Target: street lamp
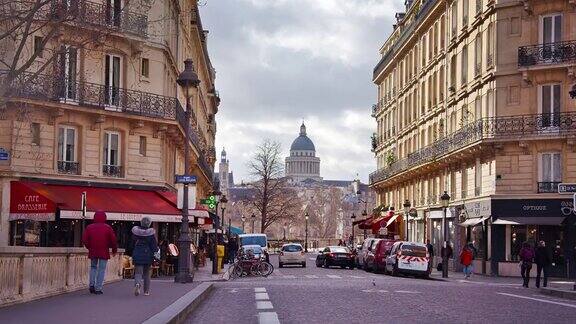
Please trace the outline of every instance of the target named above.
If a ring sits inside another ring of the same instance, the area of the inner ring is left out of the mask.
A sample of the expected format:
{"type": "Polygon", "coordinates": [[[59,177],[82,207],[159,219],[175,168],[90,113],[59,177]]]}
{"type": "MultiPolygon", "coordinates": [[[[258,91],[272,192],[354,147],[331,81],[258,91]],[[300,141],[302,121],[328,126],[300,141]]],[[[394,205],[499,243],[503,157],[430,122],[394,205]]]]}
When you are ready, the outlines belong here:
{"type": "Polygon", "coordinates": [[[245,233],[245,226],[246,218],[243,214],[241,217],[242,225],[242,232],[245,233]]]}
{"type": "Polygon", "coordinates": [[[355,228],[354,222],[356,218],[356,216],[353,212],[351,216],[352,222],[352,244],[354,249],[355,245],[355,241],[354,226],[355,228]]]}
{"type": "Polygon", "coordinates": [[[255,219],[256,217],[254,213],[253,212],[251,216],[252,222],[252,233],[255,233],[255,219]]]}
{"type": "MultiPolygon", "coordinates": [[[[226,195],[222,195],[218,202],[220,206],[222,215],[222,227],[223,231],[222,231],[224,234],[224,229],[226,225],[225,218],[225,212],[228,200],[227,201],[226,195]]],[[[228,233],[230,229],[231,228],[228,228],[228,233]]]]}
{"type": "MultiPolygon", "coordinates": [[[[190,275],[190,249],[191,239],[189,230],[188,207],[188,183],[183,183],[183,201],[181,213],[182,217],[180,233],[178,243],[180,254],[178,260],[178,271],[175,277],[175,282],[184,283],[188,283],[193,281],[193,276],[190,275]]],[[[197,89],[200,81],[193,67],[193,62],[190,58],[184,61],[185,68],[179,75],[177,79],[177,84],[183,89],[186,101],[185,121],[184,132],[185,130],[184,151],[184,173],[188,175],[189,169],[189,147],[188,143],[190,135],[190,123],[192,106],[191,101],[192,91],[197,89]]]]}
{"type": "Polygon", "coordinates": [[[308,223],[309,215],[307,211],[305,214],[305,251],[307,254],[308,250],[308,223]]]}
{"type": "Polygon", "coordinates": [[[406,199],[403,205],[404,209],[404,216],[406,220],[405,239],[407,241],[409,240],[408,221],[408,216],[410,209],[411,205],[409,200],[407,199],[406,199]]]}
{"type": "MultiPolygon", "coordinates": [[[[217,215],[215,220],[216,220],[213,227],[214,227],[214,231],[213,250],[214,251],[212,261],[212,274],[218,274],[217,252],[218,246],[218,228],[222,226],[224,226],[224,224],[217,224],[219,223],[219,219],[217,215]]],[[[220,197],[222,194],[219,190],[215,190],[214,192],[213,190],[213,195],[217,198],[215,210],[217,214],[218,211],[218,207],[220,202],[220,197]]]]}
{"type": "Polygon", "coordinates": [[[450,197],[445,190],[444,193],[440,198],[443,209],[443,241],[444,252],[442,255],[442,278],[448,278],[448,243],[449,245],[448,239],[447,214],[447,210],[449,203],[451,197],[450,197]]]}

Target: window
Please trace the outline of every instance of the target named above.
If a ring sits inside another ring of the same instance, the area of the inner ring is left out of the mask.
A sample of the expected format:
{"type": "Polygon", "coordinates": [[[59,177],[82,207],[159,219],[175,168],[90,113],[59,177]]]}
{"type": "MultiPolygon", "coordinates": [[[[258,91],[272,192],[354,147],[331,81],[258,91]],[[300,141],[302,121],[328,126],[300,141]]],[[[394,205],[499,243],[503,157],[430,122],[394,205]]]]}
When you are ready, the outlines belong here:
{"type": "Polygon", "coordinates": [[[520,101],[520,87],[518,86],[509,86],[508,89],[508,98],[507,103],[510,105],[518,104],[520,101]]]}
{"type": "Polygon", "coordinates": [[[120,164],[120,134],[116,132],[106,132],[104,142],[104,164],[108,166],[119,166],[120,164]]]}
{"type": "Polygon", "coordinates": [[[122,6],[122,0],[107,0],[107,23],[112,25],[115,26],[120,26],[121,24],[122,6]]]}
{"type": "Polygon", "coordinates": [[[482,191],[482,164],[479,158],[476,160],[475,171],[475,196],[477,196],[481,195],[482,191]]]}
{"type": "Polygon", "coordinates": [[[115,55],[107,54],[105,57],[105,101],[107,105],[114,106],[118,106],[120,102],[120,91],[121,69],[121,57],[115,55]]]}
{"type": "Polygon", "coordinates": [[[452,89],[450,90],[455,91],[456,85],[456,72],[457,68],[456,55],[454,55],[453,57],[452,55],[450,66],[450,85],[452,89]]]}
{"type": "Polygon", "coordinates": [[[462,50],[461,61],[462,85],[464,86],[467,82],[468,63],[468,59],[467,46],[464,46],[462,50]]]}
{"type": "Polygon", "coordinates": [[[544,85],[540,86],[540,109],[542,116],[542,127],[550,127],[555,126],[556,128],[559,124],[559,117],[561,101],[561,93],[560,95],[561,85],[559,84],[552,84],[548,85],[544,85]]]}
{"type": "Polygon", "coordinates": [[[493,67],[494,61],[493,52],[494,54],[494,36],[493,25],[491,22],[488,26],[486,35],[487,43],[487,49],[486,66],[490,68],[493,67]]]}
{"type": "Polygon", "coordinates": [[[470,0],[462,0],[463,6],[463,14],[462,21],[463,27],[466,27],[468,23],[469,2],[469,1],[470,0]]]}
{"type": "Polygon", "coordinates": [[[559,14],[550,15],[541,17],[540,26],[540,40],[542,44],[547,44],[561,41],[561,36],[562,16],[559,14]]]}
{"type": "Polygon", "coordinates": [[[66,126],[60,126],[58,136],[58,161],[69,162],[76,162],[76,130],[74,127],[66,126]]]}
{"type": "Polygon", "coordinates": [[[452,34],[451,34],[453,38],[456,37],[457,33],[457,2],[455,2],[452,6],[452,11],[451,9],[452,17],[451,25],[452,29],[452,34]]]}
{"type": "Polygon", "coordinates": [[[467,197],[467,191],[468,182],[467,184],[468,176],[468,172],[467,167],[464,166],[462,169],[461,174],[461,192],[462,190],[461,197],[463,199],[467,197]]]}
{"type": "Polygon", "coordinates": [[[540,175],[540,182],[562,182],[561,167],[561,153],[557,152],[550,152],[541,154],[540,175]]]}
{"type": "Polygon", "coordinates": [[[481,97],[479,94],[476,98],[475,103],[475,119],[478,120],[482,118],[482,102],[481,97]]]}
{"type": "Polygon", "coordinates": [[[42,41],[43,43],[43,37],[39,36],[34,36],[34,54],[41,58],[43,57],[43,46],[42,41]]]}
{"type": "Polygon", "coordinates": [[[481,74],[482,66],[482,35],[483,34],[479,33],[476,37],[475,44],[475,76],[479,76],[481,74]]]}
{"type": "Polygon", "coordinates": [[[31,126],[31,132],[32,144],[35,145],[39,146],[40,144],[40,124],[38,123],[32,123],[31,126]]]}
{"type": "Polygon", "coordinates": [[[144,78],[149,78],[149,59],[147,58],[142,58],[141,63],[141,76],[146,77],[144,78]]]}
{"type": "Polygon", "coordinates": [[[60,94],[60,98],[65,99],[69,99],[76,100],[77,87],[76,82],[77,74],[77,70],[78,52],[76,48],[68,45],[62,45],[60,51],[58,59],[59,63],[60,76],[63,80],[60,94]]]}
{"type": "Polygon", "coordinates": [[[142,156],[146,156],[147,144],[147,138],[144,136],[140,136],[139,141],[139,154],[142,156]]]}

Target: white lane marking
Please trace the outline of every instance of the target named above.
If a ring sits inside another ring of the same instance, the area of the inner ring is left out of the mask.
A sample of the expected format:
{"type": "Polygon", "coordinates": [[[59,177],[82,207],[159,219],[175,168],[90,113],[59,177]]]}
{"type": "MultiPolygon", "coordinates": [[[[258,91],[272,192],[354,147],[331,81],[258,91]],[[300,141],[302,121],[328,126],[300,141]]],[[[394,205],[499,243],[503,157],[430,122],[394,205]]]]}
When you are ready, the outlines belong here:
{"type": "Polygon", "coordinates": [[[389,291],[385,290],[378,290],[379,293],[386,293],[389,291]]]}
{"type": "Polygon", "coordinates": [[[260,287],[256,288],[254,288],[254,292],[258,293],[261,292],[266,292],[266,288],[260,287]]]}
{"type": "Polygon", "coordinates": [[[558,305],[572,308],[576,308],[576,305],[567,303],[559,302],[557,302],[549,300],[524,296],[506,293],[503,293],[499,292],[498,294],[506,296],[518,298],[531,300],[558,305]]]}
{"type": "Polygon", "coordinates": [[[256,301],[256,307],[258,310],[267,309],[273,309],[273,306],[271,302],[269,301],[256,301]]]}
{"type": "Polygon", "coordinates": [[[341,277],[337,275],[327,275],[328,278],[336,279],[340,279],[341,277]]]}
{"type": "Polygon", "coordinates": [[[293,279],[297,277],[294,275],[283,275],[283,278],[288,279],[293,279]]]}
{"type": "Polygon", "coordinates": [[[419,294],[421,292],[413,291],[398,290],[394,292],[399,293],[415,294],[419,294]]]}
{"type": "Polygon", "coordinates": [[[367,289],[365,290],[361,290],[362,292],[369,293],[374,291],[375,290],[367,289]]]}
{"type": "Polygon", "coordinates": [[[236,289],[232,289],[228,292],[233,293],[235,293],[239,291],[236,289]]]}
{"type": "Polygon", "coordinates": [[[363,279],[367,277],[361,276],[356,276],[352,275],[349,277],[359,279],[363,279]]]}
{"type": "Polygon", "coordinates": [[[278,318],[278,316],[276,312],[261,312],[258,314],[259,324],[279,324],[280,322],[278,318]]]}
{"type": "Polygon", "coordinates": [[[308,278],[312,279],[316,279],[319,277],[316,275],[304,275],[308,278]]]}
{"type": "Polygon", "coordinates": [[[269,295],[266,293],[255,293],[255,299],[258,300],[269,300],[269,295]]]}

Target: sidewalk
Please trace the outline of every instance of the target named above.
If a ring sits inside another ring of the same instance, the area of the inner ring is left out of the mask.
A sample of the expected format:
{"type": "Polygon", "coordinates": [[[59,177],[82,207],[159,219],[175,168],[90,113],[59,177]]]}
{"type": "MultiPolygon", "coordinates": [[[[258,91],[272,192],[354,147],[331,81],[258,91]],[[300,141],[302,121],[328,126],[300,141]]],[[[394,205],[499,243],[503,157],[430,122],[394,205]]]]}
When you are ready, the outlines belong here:
{"type": "Polygon", "coordinates": [[[224,269],[220,270],[220,274],[212,274],[212,261],[207,258],[205,266],[200,268],[194,272],[194,282],[205,282],[224,281],[228,280],[224,276],[230,264],[224,264],[224,269]]]}

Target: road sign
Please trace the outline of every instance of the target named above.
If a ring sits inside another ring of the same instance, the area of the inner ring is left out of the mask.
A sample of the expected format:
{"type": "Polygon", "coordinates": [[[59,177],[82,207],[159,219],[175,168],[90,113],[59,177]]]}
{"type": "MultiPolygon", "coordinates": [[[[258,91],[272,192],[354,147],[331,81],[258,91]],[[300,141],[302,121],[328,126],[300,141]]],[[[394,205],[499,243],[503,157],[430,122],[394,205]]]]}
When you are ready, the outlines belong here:
{"type": "Polygon", "coordinates": [[[0,148],[0,161],[5,161],[9,160],[9,152],[2,148],[0,148]]]}
{"type": "Polygon", "coordinates": [[[192,175],[176,175],[175,178],[175,183],[188,184],[195,184],[197,181],[197,177],[192,175]]]}
{"type": "Polygon", "coordinates": [[[559,184],[558,185],[558,193],[576,193],[576,183],[561,183],[559,184]]]}

